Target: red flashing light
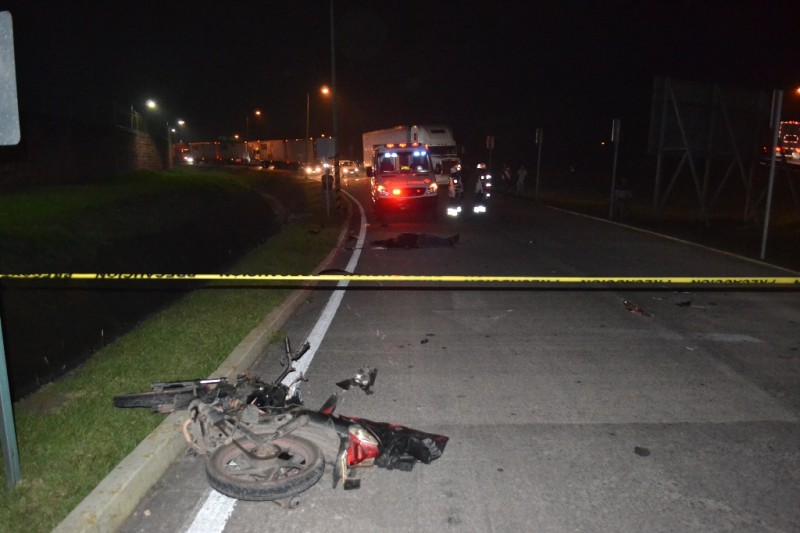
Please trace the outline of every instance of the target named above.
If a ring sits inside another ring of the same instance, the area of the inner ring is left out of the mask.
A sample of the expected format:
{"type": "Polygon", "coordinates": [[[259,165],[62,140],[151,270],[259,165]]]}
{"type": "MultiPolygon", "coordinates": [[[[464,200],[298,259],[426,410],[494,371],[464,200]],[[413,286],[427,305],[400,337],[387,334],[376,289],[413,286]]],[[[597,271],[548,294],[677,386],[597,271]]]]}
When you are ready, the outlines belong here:
{"type": "Polygon", "coordinates": [[[393,189],[392,190],[392,195],[395,196],[399,196],[402,194],[402,190],[397,188],[393,189]]]}

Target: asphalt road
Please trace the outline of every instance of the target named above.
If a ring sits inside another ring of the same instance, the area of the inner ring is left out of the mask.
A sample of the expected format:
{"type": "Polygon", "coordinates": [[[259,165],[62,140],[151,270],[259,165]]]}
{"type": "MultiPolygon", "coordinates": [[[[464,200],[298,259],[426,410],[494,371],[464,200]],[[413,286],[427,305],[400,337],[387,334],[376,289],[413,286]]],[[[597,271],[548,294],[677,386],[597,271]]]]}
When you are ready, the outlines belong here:
{"type": "MultiPolygon", "coordinates": [[[[302,393],[307,407],[319,406],[333,391],[342,393],[338,413],[398,423],[451,437],[442,458],[408,472],[372,469],[362,472],[360,490],[332,490],[329,475],[303,494],[299,508],[289,511],[269,502],[238,502],[214,494],[206,483],[202,459],[188,457],[175,463],[120,531],[126,532],[225,531],[229,532],[298,531],[540,531],[800,531],[800,334],[800,294],[796,291],[697,290],[689,292],[664,289],[483,287],[373,286],[350,284],[310,365],[302,393]],[[364,365],[379,368],[375,395],[340,390],[334,385],[364,365]],[[650,316],[626,310],[623,300],[633,302],[650,316]]],[[[357,273],[579,276],[786,276],[785,271],[685,243],[502,196],[494,200],[486,216],[423,222],[399,217],[386,226],[370,226],[356,268],[357,273]],[[379,249],[368,244],[403,232],[460,235],[456,246],[411,249],[379,249]]],[[[310,335],[333,291],[318,288],[284,328],[296,345],[310,335]]],[[[264,377],[279,373],[280,346],[270,346],[253,370],[264,377]]],[[[365,182],[350,182],[345,189],[367,207],[365,182]]],[[[337,258],[337,267],[345,269],[353,249],[337,258]]]]}

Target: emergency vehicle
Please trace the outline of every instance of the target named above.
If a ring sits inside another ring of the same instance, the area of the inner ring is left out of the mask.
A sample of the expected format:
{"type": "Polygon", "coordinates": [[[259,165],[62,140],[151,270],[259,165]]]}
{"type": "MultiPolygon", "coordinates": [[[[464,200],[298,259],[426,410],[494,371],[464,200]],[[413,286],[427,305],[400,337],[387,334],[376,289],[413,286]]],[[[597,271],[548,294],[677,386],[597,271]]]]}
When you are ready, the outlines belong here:
{"type": "Polygon", "coordinates": [[[451,168],[461,163],[459,156],[460,149],[455,140],[451,128],[446,125],[436,124],[438,125],[400,125],[390,128],[362,133],[362,138],[364,154],[364,163],[367,168],[370,164],[370,159],[373,146],[388,143],[410,143],[415,142],[427,146],[434,168],[438,166],[442,169],[439,174],[440,185],[446,185],[451,168]]]}
{"type": "Polygon", "coordinates": [[[373,209],[380,220],[386,213],[396,211],[421,211],[435,218],[438,207],[438,186],[428,147],[419,143],[387,143],[373,146],[372,155],[367,173],[371,180],[371,192],[373,209]]]}

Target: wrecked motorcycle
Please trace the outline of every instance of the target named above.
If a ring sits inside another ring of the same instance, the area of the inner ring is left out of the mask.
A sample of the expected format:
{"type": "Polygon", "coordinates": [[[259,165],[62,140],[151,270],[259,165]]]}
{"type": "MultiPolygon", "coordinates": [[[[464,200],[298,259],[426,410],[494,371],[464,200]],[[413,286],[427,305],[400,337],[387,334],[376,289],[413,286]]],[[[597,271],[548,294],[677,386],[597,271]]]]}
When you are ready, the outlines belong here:
{"type": "MultiPolygon", "coordinates": [[[[403,426],[334,414],[338,396],[334,393],[318,411],[303,407],[297,387],[302,375],[290,387],[281,383],[293,369],[292,365],[308,348],[308,342],[299,353],[293,353],[286,338],[284,369],[275,381],[269,383],[247,376],[240,376],[235,386],[225,380],[214,383],[175,382],[183,395],[196,395],[188,404],[188,417],[182,426],[183,435],[191,449],[207,458],[206,473],[210,485],[222,494],[242,500],[273,501],[291,509],[299,503],[294,497],[317,483],[329,466],[334,489],[341,483],[345,490],[361,487],[357,467],[374,466],[410,471],[416,462],[429,463],[441,456],[448,440],[446,436],[426,433],[403,426]]],[[[336,384],[346,389],[355,384],[371,395],[377,370],[360,372],[350,379],[336,384]]],[[[150,405],[157,412],[167,412],[179,403],[166,396],[169,407],[150,405]]],[[[121,405],[118,395],[113,402],[121,405]]]]}

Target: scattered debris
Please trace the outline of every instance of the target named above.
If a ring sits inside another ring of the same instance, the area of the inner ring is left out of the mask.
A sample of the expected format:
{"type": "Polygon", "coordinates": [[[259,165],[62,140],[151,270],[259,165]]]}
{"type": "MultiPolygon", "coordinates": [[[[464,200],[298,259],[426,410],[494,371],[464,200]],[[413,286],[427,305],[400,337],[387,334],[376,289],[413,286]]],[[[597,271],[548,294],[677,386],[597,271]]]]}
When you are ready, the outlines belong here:
{"type": "Polygon", "coordinates": [[[359,489],[361,485],[361,480],[359,479],[353,479],[347,478],[344,482],[343,486],[344,490],[350,490],[359,489]]]}
{"type": "Polygon", "coordinates": [[[373,387],[377,374],[377,369],[373,368],[365,367],[356,372],[351,378],[336,383],[337,386],[345,390],[349,390],[351,387],[356,386],[362,389],[368,396],[374,393],[373,387]]]}
{"type": "Polygon", "coordinates": [[[648,448],[636,446],[634,449],[635,453],[640,456],[645,457],[649,456],[651,452],[648,448]]]}
{"type": "Polygon", "coordinates": [[[623,300],[623,305],[627,311],[637,313],[647,317],[651,317],[652,315],[641,308],[635,304],[627,300],[623,300]]]}

